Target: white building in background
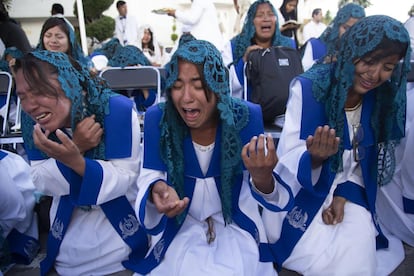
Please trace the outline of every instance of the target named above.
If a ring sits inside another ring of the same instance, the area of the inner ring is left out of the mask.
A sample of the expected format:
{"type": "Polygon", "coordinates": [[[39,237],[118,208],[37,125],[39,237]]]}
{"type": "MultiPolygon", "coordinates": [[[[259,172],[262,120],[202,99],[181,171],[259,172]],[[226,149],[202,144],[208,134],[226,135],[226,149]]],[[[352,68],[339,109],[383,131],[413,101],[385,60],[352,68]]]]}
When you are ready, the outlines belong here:
{"type": "MultiPolygon", "coordinates": [[[[74,26],[78,26],[78,20],[74,15],[75,0],[10,0],[9,15],[20,22],[27,35],[30,42],[33,46],[37,45],[41,29],[43,23],[50,15],[51,7],[53,3],[61,3],[65,11],[65,16],[74,26]]],[[[172,17],[165,15],[160,15],[150,12],[155,9],[170,7],[172,8],[183,9],[188,7],[192,4],[190,0],[126,0],[128,7],[128,13],[132,14],[136,16],[140,24],[150,24],[157,31],[156,35],[160,43],[164,46],[170,46],[173,44],[171,40],[172,28],[174,21],[172,17]]],[[[224,36],[229,39],[233,36],[232,29],[236,14],[233,4],[233,0],[215,0],[214,2],[217,9],[222,31],[224,36]]],[[[114,0],[113,5],[103,14],[112,17],[118,16],[115,4],[118,0],[114,0]]],[[[176,33],[180,34],[181,27],[178,23],[176,33]]]]}
{"type": "MultiPolygon", "coordinates": [[[[75,0],[11,0],[9,12],[10,16],[20,22],[28,37],[30,42],[33,46],[37,45],[42,24],[50,15],[51,7],[53,3],[61,3],[64,7],[66,17],[70,20],[73,25],[78,26],[78,22],[73,12],[75,4],[75,0]]],[[[170,37],[172,33],[173,18],[166,15],[160,15],[150,12],[154,9],[169,7],[174,8],[185,8],[191,6],[191,0],[124,0],[127,2],[129,13],[135,15],[138,19],[140,24],[149,24],[153,26],[157,33],[156,34],[159,41],[163,46],[171,46],[172,42],[170,37]]],[[[371,0],[372,6],[366,9],[367,15],[376,14],[386,14],[404,22],[408,17],[407,13],[411,7],[413,1],[401,0],[394,0],[392,5],[387,4],[389,1],[377,0],[371,0]]],[[[228,39],[234,37],[233,28],[236,16],[236,12],[233,6],[233,0],[213,0],[217,9],[221,29],[225,38],[228,39]]],[[[301,23],[311,18],[311,13],[314,8],[322,8],[324,14],[329,10],[333,18],[337,11],[338,0],[299,0],[298,13],[298,18],[301,23]]],[[[116,0],[113,4],[104,14],[108,16],[114,17],[118,14],[115,6],[116,0]]],[[[282,0],[270,0],[276,9],[280,7],[282,0]]],[[[178,24],[176,33],[180,34],[180,27],[178,24]]]]}

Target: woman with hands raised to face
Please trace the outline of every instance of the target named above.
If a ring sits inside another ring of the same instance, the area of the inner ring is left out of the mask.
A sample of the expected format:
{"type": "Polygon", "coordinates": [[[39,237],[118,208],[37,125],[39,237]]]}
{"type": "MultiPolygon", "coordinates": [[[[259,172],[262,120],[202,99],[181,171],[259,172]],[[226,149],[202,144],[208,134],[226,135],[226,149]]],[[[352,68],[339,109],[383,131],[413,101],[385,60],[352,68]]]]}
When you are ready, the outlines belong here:
{"type": "Polygon", "coordinates": [[[409,35],[400,22],[389,17],[380,15],[362,18],[342,36],[334,63],[318,63],[294,80],[291,85],[285,123],[277,149],[279,160],[276,170],[281,179],[287,181],[295,196],[295,206],[283,217],[272,217],[276,228],[283,218],[283,227],[269,237],[278,239],[275,245],[276,252],[279,265],[298,272],[303,275],[376,275],[376,249],[387,248],[388,241],[383,234],[376,218],[375,203],[378,185],[384,185],[391,179],[394,166],[393,162],[394,144],[404,136],[406,97],[405,93],[406,77],[410,62],[409,35]],[[399,75],[392,73],[401,61],[402,71],[399,75]]]}
{"type": "Polygon", "coordinates": [[[16,91],[22,105],[22,129],[26,150],[31,163],[33,180],[36,187],[42,193],[53,197],[50,213],[51,224],[47,247],[47,255],[41,264],[41,274],[45,275],[54,270],[60,275],[102,275],[126,273],[122,262],[127,260],[130,253],[135,256],[146,253],[147,247],[146,235],[140,228],[133,208],[137,192],[135,184],[140,165],[140,129],[137,114],[130,100],[111,91],[102,80],[91,76],[89,70],[64,53],[41,50],[37,50],[17,60],[14,68],[16,80],[16,91]]]}
{"type": "Polygon", "coordinates": [[[199,40],[194,40],[181,44],[166,67],[167,101],[147,109],[145,119],[143,165],[138,182],[139,189],[136,211],[141,223],[152,237],[152,245],[149,253],[144,260],[131,268],[138,273],[148,275],[277,275],[272,264],[273,258],[268,246],[267,229],[260,216],[259,205],[278,212],[290,202],[289,190],[274,180],[273,172],[277,159],[273,140],[263,135],[263,123],[257,120],[262,114],[258,105],[230,97],[228,72],[222,61],[220,53],[210,42],[199,40]]]}

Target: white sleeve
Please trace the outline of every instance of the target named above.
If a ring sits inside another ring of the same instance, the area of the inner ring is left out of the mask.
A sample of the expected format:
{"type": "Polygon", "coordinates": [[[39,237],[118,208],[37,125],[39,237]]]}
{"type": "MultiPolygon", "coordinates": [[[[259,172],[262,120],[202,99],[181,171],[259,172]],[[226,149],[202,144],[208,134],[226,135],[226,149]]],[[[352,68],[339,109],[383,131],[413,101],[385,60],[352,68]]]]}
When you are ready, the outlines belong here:
{"type": "Polygon", "coordinates": [[[202,1],[205,1],[203,0],[193,0],[192,4],[190,9],[185,11],[177,10],[176,10],[175,14],[176,20],[186,25],[194,25],[200,20],[205,9],[205,7],[202,1]]]}
{"type": "Polygon", "coordinates": [[[0,227],[2,228],[4,237],[8,235],[13,228],[17,228],[21,232],[25,232],[32,223],[35,201],[35,197],[34,195],[35,189],[30,176],[30,167],[22,157],[16,154],[7,151],[7,156],[0,160],[0,177],[1,181],[0,190],[0,227]]]}
{"type": "MultiPolygon", "coordinates": [[[[85,176],[90,169],[96,168],[104,174],[101,179],[97,178],[93,179],[95,187],[99,189],[97,198],[95,203],[98,205],[120,196],[125,195],[131,186],[135,184],[136,179],[139,173],[140,163],[140,126],[135,109],[131,111],[132,120],[132,136],[131,156],[126,158],[113,159],[109,160],[89,160],[93,166],[86,165],[85,176]]],[[[59,168],[55,159],[50,158],[42,161],[32,161],[32,174],[35,186],[42,192],[47,195],[54,196],[60,196],[69,194],[70,184],[64,176],[59,168]]],[[[90,185],[90,182],[81,184],[90,185]]]]}
{"type": "Polygon", "coordinates": [[[224,49],[222,53],[223,62],[228,68],[229,72],[231,95],[234,97],[239,98],[243,98],[243,87],[240,82],[237,76],[234,65],[229,66],[233,61],[233,56],[231,42],[229,41],[224,45],[224,49]]]}
{"type": "MultiPolygon", "coordinates": [[[[276,167],[276,171],[284,181],[288,182],[287,184],[291,187],[294,195],[300,190],[301,186],[298,181],[297,178],[299,167],[299,163],[302,156],[307,150],[306,144],[305,140],[300,139],[302,108],[302,87],[299,80],[296,79],[292,81],[290,89],[290,94],[285,115],[285,122],[277,148],[277,154],[279,161],[276,167]]],[[[320,175],[320,168],[312,170],[312,182],[316,183],[320,175]]]]}
{"type": "Polygon", "coordinates": [[[158,212],[154,204],[150,201],[148,197],[149,195],[151,184],[153,184],[158,180],[166,180],[166,173],[150,169],[142,168],[141,166],[141,172],[137,182],[138,188],[138,194],[136,202],[135,209],[137,216],[143,226],[148,229],[151,229],[158,225],[164,214],[158,212]]]}
{"type": "Polygon", "coordinates": [[[398,161],[397,166],[401,166],[401,176],[402,184],[401,182],[404,197],[414,200],[414,175],[412,172],[412,165],[414,161],[414,154],[413,156],[414,145],[414,89],[410,89],[412,90],[407,91],[407,107],[406,130],[406,135],[401,141],[400,145],[398,145],[396,150],[402,151],[401,159],[397,159],[398,161]]]}
{"type": "Polygon", "coordinates": [[[121,23],[119,17],[116,17],[115,20],[115,29],[114,34],[115,38],[117,38],[120,42],[121,43],[123,42],[121,41],[123,36],[122,32],[122,28],[121,23]]]}
{"type": "Polygon", "coordinates": [[[308,43],[306,43],[304,54],[302,58],[302,62],[303,70],[306,71],[310,68],[311,68],[315,61],[313,58],[313,50],[312,45],[309,41],[308,43]]]}

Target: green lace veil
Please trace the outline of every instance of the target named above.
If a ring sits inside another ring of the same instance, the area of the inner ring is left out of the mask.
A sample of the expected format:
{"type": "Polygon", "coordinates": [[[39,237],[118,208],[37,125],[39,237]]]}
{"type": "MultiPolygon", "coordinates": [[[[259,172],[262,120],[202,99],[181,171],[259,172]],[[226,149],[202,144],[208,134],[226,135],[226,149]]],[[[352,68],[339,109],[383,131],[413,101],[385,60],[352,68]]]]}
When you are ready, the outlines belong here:
{"type": "MultiPolygon", "coordinates": [[[[274,7],[270,1],[266,0],[258,0],[252,3],[247,13],[245,21],[242,28],[241,33],[232,38],[232,43],[235,45],[233,53],[233,61],[236,62],[241,58],[242,58],[247,48],[248,47],[253,44],[253,40],[256,32],[255,27],[253,21],[255,17],[258,6],[262,4],[269,4],[275,16],[277,17],[277,13],[274,7]]],[[[276,26],[274,35],[272,41],[272,46],[283,46],[292,47],[292,40],[289,38],[281,34],[279,24],[278,18],[276,21],[276,26]]]]}
{"type": "MultiPolygon", "coordinates": [[[[32,87],[36,87],[36,83],[44,81],[40,77],[44,75],[41,71],[46,69],[44,62],[48,63],[55,68],[55,72],[58,76],[58,80],[64,93],[71,101],[71,120],[72,130],[75,130],[77,124],[84,118],[93,114],[97,117],[95,119],[105,129],[104,120],[105,115],[109,114],[109,98],[116,94],[111,91],[102,80],[91,76],[89,70],[64,53],[44,50],[36,50],[17,60],[15,70],[22,70],[26,80],[33,79],[34,75],[34,81],[29,83],[32,87]],[[27,78],[29,74],[33,78],[27,78]]],[[[34,121],[26,113],[22,112],[22,132],[26,147],[30,148],[34,148],[32,133],[34,121]]],[[[105,159],[105,140],[103,136],[101,141],[97,147],[85,153],[85,156],[94,159],[105,159]]],[[[58,141],[53,133],[49,138],[58,141]]],[[[42,91],[37,92],[42,94],[42,91]]]]}
{"type": "Polygon", "coordinates": [[[231,210],[232,191],[233,183],[236,175],[242,173],[242,169],[241,150],[242,146],[239,134],[240,129],[246,126],[248,122],[248,110],[247,106],[237,99],[233,99],[230,95],[229,78],[228,70],[223,63],[220,52],[209,42],[200,40],[191,40],[180,45],[175,52],[166,67],[167,76],[166,80],[167,100],[161,107],[164,111],[160,124],[161,132],[161,139],[160,143],[162,159],[166,163],[170,181],[181,198],[184,196],[184,167],[183,144],[184,139],[189,133],[189,129],[180,116],[174,106],[171,96],[171,88],[178,77],[178,62],[181,60],[202,66],[203,70],[202,74],[206,85],[206,89],[216,94],[218,99],[217,108],[220,117],[219,119],[221,126],[221,145],[215,145],[220,148],[221,188],[220,194],[222,202],[222,208],[225,220],[227,223],[231,222],[232,208],[231,210]]]}
{"type": "MultiPolygon", "coordinates": [[[[348,92],[352,88],[355,68],[354,61],[364,57],[380,49],[388,55],[402,54],[401,70],[394,69],[400,74],[393,74],[391,78],[376,88],[376,100],[371,122],[379,152],[378,169],[378,180],[380,185],[387,183],[393,175],[385,173],[394,165],[385,164],[393,154],[394,145],[405,135],[406,89],[407,75],[410,69],[410,37],[402,23],[390,17],[381,15],[366,17],[361,19],[342,36],[336,62],[332,64],[317,64],[312,68],[304,73],[305,77],[310,78],[313,82],[312,88],[314,97],[319,101],[324,103],[329,125],[335,129],[338,137],[343,137],[344,119],[344,107],[348,92]],[[401,47],[397,49],[383,48],[386,40],[400,43],[401,47]]],[[[332,170],[337,171],[342,171],[342,162],[343,144],[341,140],[339,152],[332,157],[332,170]]]]}
{"type": "Polygon", "coordinates": [[[363,7],[357,4],[353,3],[348,3],[339,9],[334,19],[322,34],[319,38],[322,42],[324,42],[327,47],[327,55],[334,55],[338,49],[340,40],[339,35],[339,30],[342,24],[345,24],[351,17],[359,19],[365,17],[365,11],[363,7]]]}
{"type": "Polygon", "coordinates": [[[99,53],[105,55],[108,59],[109,60],[113,57],[119,48],[123,47],[117,38],[113,38],[108,41],[102,44],[100,48],[98,48],[93,52],[95,53],[99,53]]]}
{"type": "Polygon", "coordinates": [[[137,47],[132,45],[129,45],[125,46],[117,47],[115,52],[113,56],[109,58],[108,65],[114,67],[122,67],[140,65],[150,66],[152,64],[151,63],[141,50],[137,47]]]}

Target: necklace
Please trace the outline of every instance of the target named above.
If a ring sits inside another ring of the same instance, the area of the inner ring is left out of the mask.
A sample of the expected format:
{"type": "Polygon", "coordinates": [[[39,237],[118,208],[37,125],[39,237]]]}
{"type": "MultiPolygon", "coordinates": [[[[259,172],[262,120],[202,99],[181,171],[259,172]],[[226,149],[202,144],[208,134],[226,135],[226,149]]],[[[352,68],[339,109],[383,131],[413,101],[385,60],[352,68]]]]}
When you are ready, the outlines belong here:
{"type": "Polygon", "coordinates": [[[211,144],[206,146],[200,145],[194,142],[193,143],[194,147],[201,152],[209,152],[214,148],[215,144],[215,142],[211,144]]]}
{"type": "Polygon", "coordinates": [[[353,107],[346,108],[346,107],[344,108],[345,112],[355,111],[357,109],[362,105],[362,99],[353,107]]]}

